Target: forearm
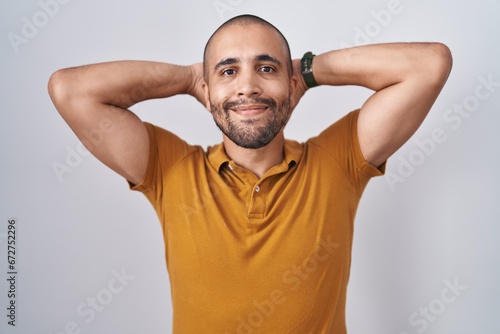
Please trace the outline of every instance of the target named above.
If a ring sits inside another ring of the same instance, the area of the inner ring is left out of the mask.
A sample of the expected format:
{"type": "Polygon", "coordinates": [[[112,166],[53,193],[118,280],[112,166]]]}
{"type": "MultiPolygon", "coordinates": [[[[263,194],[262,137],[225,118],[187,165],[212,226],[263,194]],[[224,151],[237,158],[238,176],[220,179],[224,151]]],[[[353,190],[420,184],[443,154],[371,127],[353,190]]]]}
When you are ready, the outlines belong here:
{"type": "Polygon", "coordinates": [[[126,109],[138,102],[150,99],[168,97],[189,92],[193,83],[192,69],[188,66],[182,66],[156,62],[140,61],[118,61],[89,65],[61,70],[55,73],[51,79],[49,86],[52,96],[62,103],[81,100],[92,101],[102,104],[113,105],[126,109]]]}
{"type": "Polygon", "coordinates": [[[443,61],[449,61],[450,57],[448,47],[438,43],[394,43],[390,44],[377,44],[332,51],[315,56],[313,63],[313,73],[318,85],[358,85],[377,91],[413,78],[422,79],[430,83],[443,84],[446,80],[450,66],[443,65],[443,61]]]}

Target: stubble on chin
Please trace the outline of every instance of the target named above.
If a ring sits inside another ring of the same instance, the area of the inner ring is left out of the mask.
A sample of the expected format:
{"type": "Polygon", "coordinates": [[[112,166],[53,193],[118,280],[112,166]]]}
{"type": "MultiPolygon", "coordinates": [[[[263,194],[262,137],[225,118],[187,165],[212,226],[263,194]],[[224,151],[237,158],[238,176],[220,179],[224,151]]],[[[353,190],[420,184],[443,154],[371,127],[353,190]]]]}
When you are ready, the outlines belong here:
{"type": "Polygon", "coordinates": [[[249,100],[225,101],[221,107],[211,102],[211,111],[215,122],[219,129],[232,141],[238,146],[249,149],[255,149],[263,147],[270,143],[284,127],[288,121],[289,117],[289,113],[290,99],[288,98],[283,100],[279,103],[272,99],[262,98],[256,98],[249,100]],[[233,118],[231,110],[241,105],[250,104],[263,104],[268,107],[269,113],[266,117],[265,124],[259,125],[262,120],[255,118],[251,118],[240,120],[233,118]]]}

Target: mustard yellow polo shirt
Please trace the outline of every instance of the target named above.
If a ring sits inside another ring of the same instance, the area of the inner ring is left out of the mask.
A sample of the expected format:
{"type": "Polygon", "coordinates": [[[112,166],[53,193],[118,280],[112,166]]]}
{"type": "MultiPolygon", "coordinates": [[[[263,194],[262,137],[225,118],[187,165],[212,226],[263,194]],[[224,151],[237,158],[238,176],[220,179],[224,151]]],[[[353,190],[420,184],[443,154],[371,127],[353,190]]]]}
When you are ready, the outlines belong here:
{"type": "Polygon", "coordinates": [[[346,292],[350,267],[354,217],[361,194],[370,178],[383,173],[383,168],[377,169],[365,161],[360,150],[357,137],[357,118],[359,110],[355,110],[318,135],[304,143],[287,140],[284,149],[284,162],[269,169],[260,180],[252,173],[234,163],[226,154],[222,144],[204,149],[198,146],[192,146],[164,129],[145,123],[150,139],[150,149],[147,171],[141,183],[131,188],[143,192],[155,208],[162,226],[166,250],[166,260],[170,279],[173,310],[173,333],[214,334],[285,333],[313,334],[328,333],[339,334],[346,333],[345,316],[346,292]]]}

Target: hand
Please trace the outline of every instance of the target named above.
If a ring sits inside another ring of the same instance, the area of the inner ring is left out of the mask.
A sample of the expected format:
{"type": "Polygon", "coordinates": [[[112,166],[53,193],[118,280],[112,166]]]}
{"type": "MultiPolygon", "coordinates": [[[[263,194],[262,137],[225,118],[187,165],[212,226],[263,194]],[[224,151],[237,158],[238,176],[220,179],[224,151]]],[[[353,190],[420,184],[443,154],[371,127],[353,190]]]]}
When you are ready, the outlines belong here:
{"type": "Polygon", "coordinates": [[[203,63],[199,62],[201,63],[196,63],[189,66],[191,73],[191,83],[189,88],[188,93],[194,97],[205,107],[207,105],[203,87],[204,82],[203,69],[203,63]]]}
{"type": "Polygon", "coordinates": [[[307,85],[306,85],[302,75],[301,66],[301,59],[294,59],[293,61],[292,59],[293,70],[293,74],[296,78],[297,82],[296,88],[292,95],[291,96],[291,111],[293,111],[298,104],[300,100],[305,93],[308,89],[307,85]]]}

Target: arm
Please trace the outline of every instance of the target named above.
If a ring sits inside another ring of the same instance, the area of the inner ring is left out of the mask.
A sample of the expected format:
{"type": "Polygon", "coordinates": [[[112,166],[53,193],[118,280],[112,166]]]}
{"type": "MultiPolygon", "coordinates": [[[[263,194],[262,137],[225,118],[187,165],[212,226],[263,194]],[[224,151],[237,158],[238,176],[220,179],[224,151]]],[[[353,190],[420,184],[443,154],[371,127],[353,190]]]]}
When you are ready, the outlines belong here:
{"type": "MultiPolygon", "coordinates": [[[[397,43],[370,45],[328,52],[315,57],[313,63],[313,72],[318,85],[357,85],[369,88],[376,92],[362,106],[358,121],[358,135],[362,153],[367,161],[375,166],[379,166],[411,137],[423,121],[445,83],[451,70],[452,62],[450,51],[445,45],[437,43],[397,43]]],[[[302,81],[302,90],[305,91],[305,85],[302,81]]],[[[297,62],[294,69],[297,70],[297,62]]]]}
{"type": "Polygon", "coordinates": [[[127,109],[138,102],[150,99],[168,97],[180,94],[191,94],[203,103],[203,93],[201,88],[202,74],[202,65],[182,66],[162,63],[141,61],[117,61],[65,69],[54,72],[49,81],[49,94],[58,111],[87,149],[99,160],[135,185],[141,181],[146,169],[149,151],[149,141],[147,132],[141,120],[127,109]]]}

